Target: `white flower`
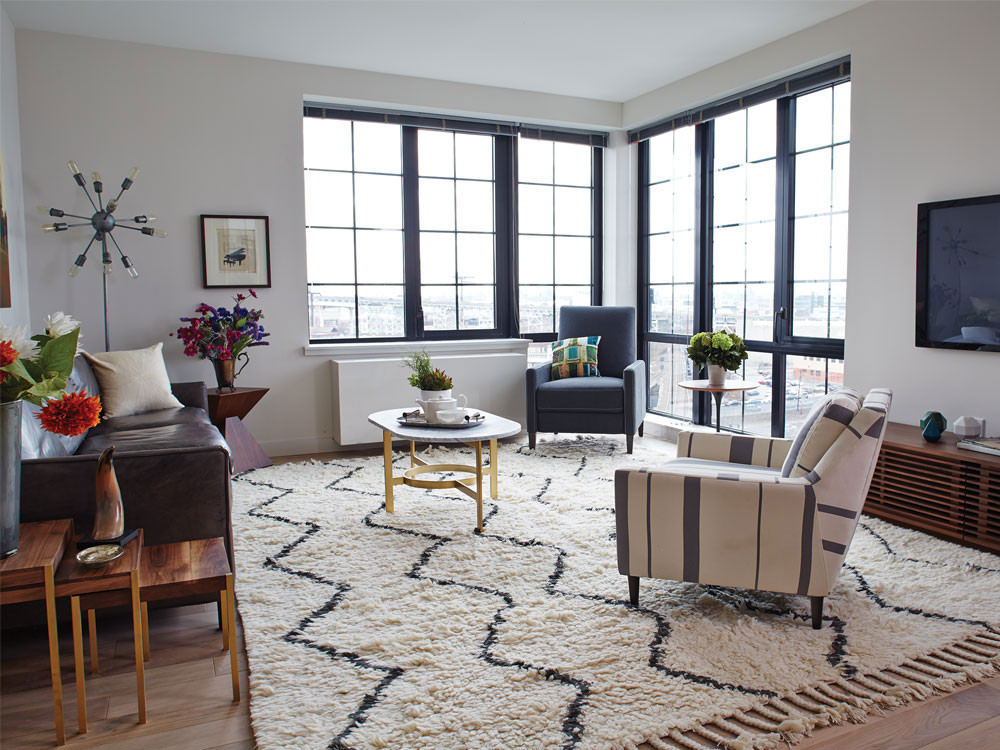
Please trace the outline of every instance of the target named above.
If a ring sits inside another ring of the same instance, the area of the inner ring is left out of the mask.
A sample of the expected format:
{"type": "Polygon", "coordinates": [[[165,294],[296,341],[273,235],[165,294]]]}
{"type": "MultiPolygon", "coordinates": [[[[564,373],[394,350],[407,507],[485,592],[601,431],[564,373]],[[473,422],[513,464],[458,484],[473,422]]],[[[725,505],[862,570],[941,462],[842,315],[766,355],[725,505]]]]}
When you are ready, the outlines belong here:
{"type": "Polygon", "coordinates": [[[71,332],[76,329],[81,327],[81,323],[70,316],[60,311],[57,311],[47,316],[45,325],[46,333],[50,336],[54,338],[64,335],[71,332]]]}
{"type": "Polygon", "coordinates": [[[24,358],[30,357],[37,344],[31,340],[30,335],[26,327],[22,325],[15,327],[0,323],[0,340],[10,341],[13,348],[17,353],[18,357],[24,358]]]}

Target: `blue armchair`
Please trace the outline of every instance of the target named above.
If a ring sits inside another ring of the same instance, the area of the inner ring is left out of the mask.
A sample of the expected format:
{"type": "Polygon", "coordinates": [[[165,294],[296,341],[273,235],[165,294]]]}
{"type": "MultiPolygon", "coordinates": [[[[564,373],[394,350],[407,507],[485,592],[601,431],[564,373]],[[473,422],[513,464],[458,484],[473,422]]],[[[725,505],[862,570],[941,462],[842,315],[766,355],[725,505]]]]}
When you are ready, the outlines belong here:
{"type": "Polygon", "coordinates": [[[577,377],[551,381],[551,363],[547,362],[528,369],[526,375],[527,428],[530,448],[536,447],[536,432],[582,432],[626,435],[627,453],[632,453],[635,432],[641,436],[646,412],[646,377],[645,362],[636,359],[636,328],[635,309],[631,307],[593,306],[565,306],[560,309],[558,338],[601,336],[598,351],[599,377],[577,377]]]}

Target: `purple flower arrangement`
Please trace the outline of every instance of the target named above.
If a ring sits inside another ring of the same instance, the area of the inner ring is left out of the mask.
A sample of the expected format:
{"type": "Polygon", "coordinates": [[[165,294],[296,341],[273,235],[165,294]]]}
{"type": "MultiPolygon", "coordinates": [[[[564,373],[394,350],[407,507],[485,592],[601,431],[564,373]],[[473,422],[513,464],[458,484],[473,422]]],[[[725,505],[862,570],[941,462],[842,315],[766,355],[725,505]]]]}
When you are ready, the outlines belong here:
{"type": "MultiPolygon", "coordinates": [[[[235,359],[246,347],[269,345],[264,339],[270,335],[259,322],[263,315],[262,311],[241,306],[249,297],[238,293],[233,299],[235,303],[232,310],[222,307],[215,308],[205,303],[200,304],[196,309],[199,317],[181,317],[180,322],[188,324],[177,329],[176,335],[184,344],[184,352],[187,356],[213,360],[235,359]]],[[[258,295],[250,288],[249,293],[254,299],[258,295]]]]}

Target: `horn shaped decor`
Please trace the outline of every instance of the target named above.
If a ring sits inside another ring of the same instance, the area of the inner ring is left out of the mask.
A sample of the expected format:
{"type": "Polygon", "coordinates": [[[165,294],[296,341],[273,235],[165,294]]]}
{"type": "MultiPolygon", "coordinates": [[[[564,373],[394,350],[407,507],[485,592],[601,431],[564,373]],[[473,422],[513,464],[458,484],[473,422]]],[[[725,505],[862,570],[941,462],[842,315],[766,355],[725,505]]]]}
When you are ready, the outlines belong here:
{"type": "Polygon", "coordinates": [[[116,477],[113,464],[114,446],[110,446],[101,454],[98,464],[96,482],[96,508],[93,528],[91,536],[94,541],[116,540],[124,534],[124,512],[120,489],[116,477]]]}

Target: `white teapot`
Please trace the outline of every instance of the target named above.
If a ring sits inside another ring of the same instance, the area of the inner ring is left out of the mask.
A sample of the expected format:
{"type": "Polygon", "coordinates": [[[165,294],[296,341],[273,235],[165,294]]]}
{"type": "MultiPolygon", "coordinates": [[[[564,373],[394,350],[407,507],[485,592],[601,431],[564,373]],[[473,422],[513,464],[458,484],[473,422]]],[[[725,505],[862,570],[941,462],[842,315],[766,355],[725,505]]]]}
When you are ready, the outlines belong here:
{"type": "Polygon", "coordinates": [[[448,411],[458,409],[464,409],[467,405],[467,397],[463,394],[459,394],[458,398],[437,398],[425,400],[417,399],[414,401],[423,409],[426,420],[430,423],[439,423],[437,416],[437,411],[448,411]]]}

